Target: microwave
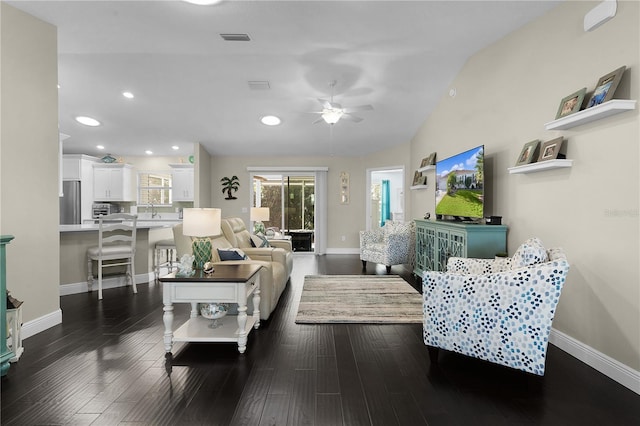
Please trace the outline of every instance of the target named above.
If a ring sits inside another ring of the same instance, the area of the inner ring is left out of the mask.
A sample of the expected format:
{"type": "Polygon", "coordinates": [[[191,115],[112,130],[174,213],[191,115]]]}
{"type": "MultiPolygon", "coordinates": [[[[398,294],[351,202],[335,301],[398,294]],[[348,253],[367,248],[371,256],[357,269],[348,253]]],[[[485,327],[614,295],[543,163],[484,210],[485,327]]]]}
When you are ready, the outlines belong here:
{"type": "Polygon", "coordinates": [[[118,205],[109,203],[94,203],[92,206],[92,218],[98,220],[99,216],[112,214],[120,212],[120,208],[118,205]]]}

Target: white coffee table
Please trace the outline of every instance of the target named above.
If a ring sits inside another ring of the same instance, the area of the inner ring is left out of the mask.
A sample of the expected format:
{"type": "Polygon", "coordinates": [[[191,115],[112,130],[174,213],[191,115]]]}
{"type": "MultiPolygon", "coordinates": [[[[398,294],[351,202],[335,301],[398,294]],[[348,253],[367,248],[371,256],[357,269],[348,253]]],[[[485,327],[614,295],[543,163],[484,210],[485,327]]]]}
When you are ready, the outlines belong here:
{"type": "Polygon", "coordinates": [[[241,264],[239,265],[217,265],[213,274],[205,274],[201,271],[197,271],[193,277],[179,277],[174,273],[161,277],[160,281],[163,285],[163,319],[165,327],[164,337],[165,351],[170,354],[174,342],[237,342],[239,353],[245,353],[248,335],[252,328],[258,329],[260,322],[259,304],[260,300],[259,265],[251,264],[241,264]],[[208,327],[212,321],[199,315],[197,303],[238,303],[238,318],[228,315],[217,321],[223,323],[216,329],[208,327]],[[173,303],[191,303],[191,318],[173,332],[173,303]],[[253,315],[249,318],[246,313],[248,297],[253,294],[253,315]]]}

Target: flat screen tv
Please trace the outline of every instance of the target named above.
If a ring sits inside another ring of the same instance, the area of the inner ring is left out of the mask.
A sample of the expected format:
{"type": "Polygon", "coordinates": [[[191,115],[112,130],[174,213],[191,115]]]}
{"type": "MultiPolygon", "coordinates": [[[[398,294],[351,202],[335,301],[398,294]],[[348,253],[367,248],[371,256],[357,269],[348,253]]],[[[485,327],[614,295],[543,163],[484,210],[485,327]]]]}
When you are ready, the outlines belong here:
{"type": "Polygon", "coordinates": [[[484,144],[448,158],[436,162],[436,201],[435,213],[439,219],[450,220],[472,220],[482,218],[484,210],[484,144]]]}

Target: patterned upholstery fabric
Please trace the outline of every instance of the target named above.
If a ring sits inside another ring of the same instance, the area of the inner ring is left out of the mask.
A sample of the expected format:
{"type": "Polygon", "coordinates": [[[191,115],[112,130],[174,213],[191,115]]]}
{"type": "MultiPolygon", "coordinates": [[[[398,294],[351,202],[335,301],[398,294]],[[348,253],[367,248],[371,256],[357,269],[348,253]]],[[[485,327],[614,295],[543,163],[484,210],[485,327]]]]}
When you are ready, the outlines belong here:
{"type": "Polygon", "coordinates": [[[388,266],[400,264],[415,264],[415,222],[401,222],[387,221],[383,227],[367,231],[360,231],[360,260],[381,264],[388,266]]]}
{"type": "Polygon", "coordinates": [[[548,258],[547,253],[542,243],[539,239],[534,237],[527,240],[519,247],[511,259],[511,265],[512,269],[520,268],[539,263],[546,262],[548,258]]]}
{"type": "Polygon", "coordinates": [[[569,268],[564,252],[558,248],[545,251],[544,256],[540,256],[539,248],[540,240],[528,240],[514,265],[513,258],[481,259],[450,258],[446,272],[426,271],[423,275],[424,322],[423,337],[426,345],[456,352],[539,375],[544,375],[547,346],[555,311],[569,268]],[[537,262],[524,267],[519,267],[524,260],[537,262]]]}

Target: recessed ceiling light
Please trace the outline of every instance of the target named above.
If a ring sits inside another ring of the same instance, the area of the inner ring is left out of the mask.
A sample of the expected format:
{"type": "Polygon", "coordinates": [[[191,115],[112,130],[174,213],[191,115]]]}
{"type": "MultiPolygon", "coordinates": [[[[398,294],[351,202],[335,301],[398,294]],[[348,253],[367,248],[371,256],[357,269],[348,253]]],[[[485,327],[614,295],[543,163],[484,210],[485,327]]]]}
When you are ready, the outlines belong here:
{"type": "Polygon", "coordinates": [[[100,126],[101,123],[97,120],[91,117],[83,116],[78,116],[74,119],[76,119],[76,121],[84,125],[95,127],[96,126],[100,126]]]}
{"type": "Polygon", "coordinates": [[[123,91],[125,92],[122,92],[122,94],[125,98],[132,99],[134,98],[134,96],[131,92],[127,91],[123,91]]]}
{"type": "Polygon", "coordinates": [[[212,5],[216,4],[221,2],[223,0],[182,0],[184,1],[192,4],[205,6],[212,5]]]}
{"type": "Polygon", "coordinates": [[[171,147],[173,148],[171,149],[175,150],[179,150],[179,146],[175,145],[171,147]]]}
{"type": "Polygon", "coordinates": [[[267,115],[262,117],[261,120],[262,123],[269,126],[275,126],[280,124],[281,123],[281,119],[279,117],[271,115],[267,115]]]}
{"type": "Polygon", "coordinates": [[[145,152],[147,155],[151,155],[154,153],[150,150],[146,150],[145,152]]]}
{"type": "Polygon", "coordinates": [[[104,150],[106,148],[102,145],[97,145],[96,148],[100,150],[104,150]]]}

